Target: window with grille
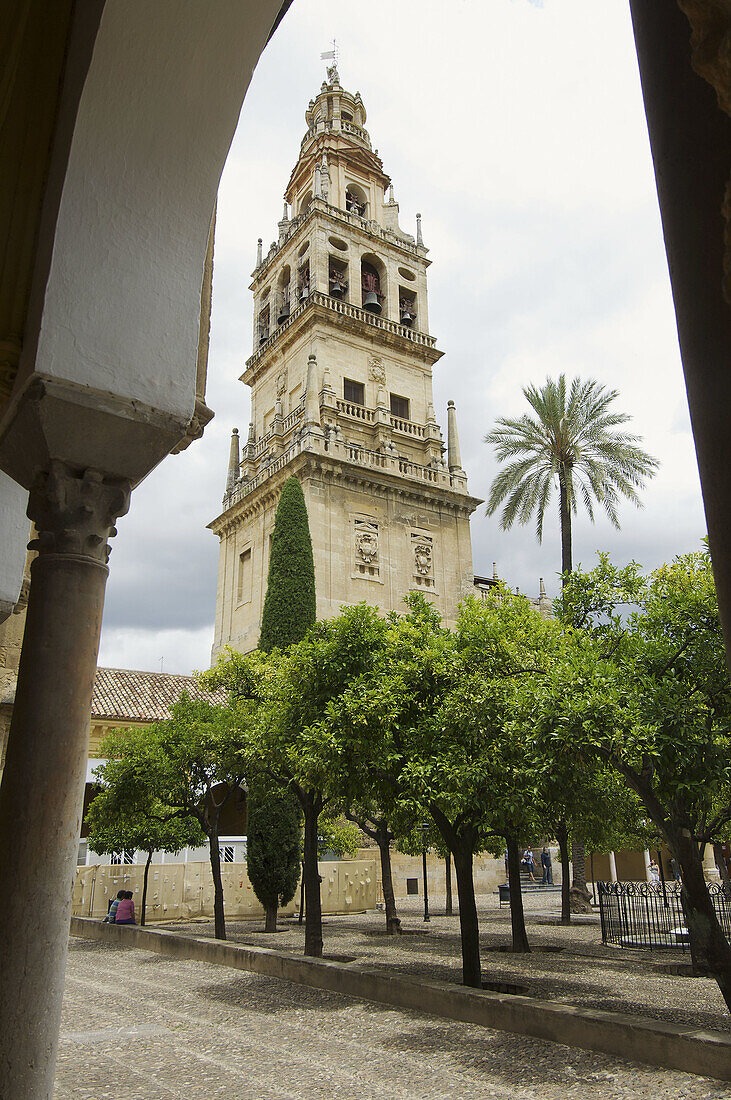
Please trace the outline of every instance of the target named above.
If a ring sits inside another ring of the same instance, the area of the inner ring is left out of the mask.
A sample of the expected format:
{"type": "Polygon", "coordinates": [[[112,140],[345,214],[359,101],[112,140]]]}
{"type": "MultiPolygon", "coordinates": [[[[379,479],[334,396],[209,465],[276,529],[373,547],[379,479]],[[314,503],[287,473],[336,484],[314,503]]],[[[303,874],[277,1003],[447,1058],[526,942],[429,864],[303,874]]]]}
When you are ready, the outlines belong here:
{"type": "Polygon", "coordinates": [[[134,859],[135,854],[134,850],[129,850],[123,849],[119,851],[111,853],[110,862],[111,864],[120,865],[129,865],[134,864],[135,860],[134,859]]]}
{"type": "Polygon", "coordinates": [[[221,862],[226,863],[233,863],[235,851],[233,845],[226,845],[219,848],[219,851],[221,862]]]}
{"type": "Polygon", "coordinates": [[[391,414],[401,419],[406,420],[410,420],[410,402],[407,398],[391,393],[390,396],[390,408],[391,414]]]}
{"type": "Polygon", "coordinates": [[[365,405],[365,388],[363,383],[345,378],[343,385],[343,392],[345,401],[361,405],[365,405]]]}

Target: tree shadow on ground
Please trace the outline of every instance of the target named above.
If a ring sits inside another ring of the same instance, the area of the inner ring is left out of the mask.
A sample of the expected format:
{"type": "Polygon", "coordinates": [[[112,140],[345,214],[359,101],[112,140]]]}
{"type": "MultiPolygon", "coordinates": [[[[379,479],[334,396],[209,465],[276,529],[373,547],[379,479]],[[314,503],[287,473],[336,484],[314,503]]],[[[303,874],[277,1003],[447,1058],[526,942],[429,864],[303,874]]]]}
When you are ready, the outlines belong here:
{"type": "MultiPolygon", "coordinates": [[[[458,1035],[447,1023],[440,1025],[427,1025],[390,1036],[381,1044],[386,1048],[419,1053],[428,1050],[448,1055],[459,1065],[473,1074],[497,1079],[505,1085],[517,1088],[537,1087],[537,1074],[545,1073],[546,1084],[557,1085],[562,1081],[573,1090],[582,1085],[594,1091],[619,1071],[627,1072],[633,1070],[652,1072],[650,1067],[629,1062],[605,1054],[562,1045],[538,1039],[485,1029],[484,1035],[466,1034],[461,1028],[458,1035]]],[[[673,1072],[679,1086],[684,1078],[691,1082],[698,1080],[688,1075],[673,1072]]]]}

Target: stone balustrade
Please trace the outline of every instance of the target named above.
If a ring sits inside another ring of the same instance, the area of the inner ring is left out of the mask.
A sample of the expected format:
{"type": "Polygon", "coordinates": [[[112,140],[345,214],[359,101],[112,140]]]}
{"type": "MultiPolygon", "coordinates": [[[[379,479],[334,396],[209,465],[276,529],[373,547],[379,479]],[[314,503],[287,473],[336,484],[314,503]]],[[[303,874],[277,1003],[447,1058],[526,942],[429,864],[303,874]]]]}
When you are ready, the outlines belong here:
{"type": "Polygon", "coordinates": [[[425,439],[427,432],[426,427],[415,422],[391,415],[390,420],[392,429],[420,439],[425,439]]]}
{"type": "Polygon", "coordinates": [[[305,299],[246,362],[247,370],[255,366],[268,351],[279,337],[298,319],[306,309],[316,306],[330,310],[335,313],[356,319],[374,328],[391,333],[407,340],[412,344],[432,348],[436,346],[436,338],[425,333],[413,330],[396,322],[375,315],[349,303],[338,300],[316,290],[305,299]]]}
{"type": "Polygon", "coordinates": [[[329,455],[337,461],[397,475],[401,478],[467,493],[466,477],[458,474],[450,474],[444,466],[425,466],[386,452],[371,450],[342,440],[331,434],[329,438],[305,434],[294,441],[280,456],[268,463],[253,477],[238,481],[230,492],[226,493],[223,500],[224,509],[234,506],[281,470],[299,454],[303,452],[329,455]]]}
{"type": "Polygon", "coordinates": [[[375,411],[362,405],[349,401],[338,399],[337,404],[338,413],[344,415],[371,423],[375,420],[375,411]]]}
{"type": "Polygon", "coordinates": [[[306,221],[313,217],[317,211],[327,214],[332,220],[355,227],[375,237],[396,245],[401,249],[417,257],[425,255],[428,251],[424,245],[418,245],[413,237],[406,237],[380,225],[376,220],[366,219],[355,213],[343,210],[318,197],[314,197],[307,211],[292,219],[281,233],[279,240],[274,242],[258,266],[254,269],[253,276],[258,277],[277,256],[285,245],[306,221]]]}

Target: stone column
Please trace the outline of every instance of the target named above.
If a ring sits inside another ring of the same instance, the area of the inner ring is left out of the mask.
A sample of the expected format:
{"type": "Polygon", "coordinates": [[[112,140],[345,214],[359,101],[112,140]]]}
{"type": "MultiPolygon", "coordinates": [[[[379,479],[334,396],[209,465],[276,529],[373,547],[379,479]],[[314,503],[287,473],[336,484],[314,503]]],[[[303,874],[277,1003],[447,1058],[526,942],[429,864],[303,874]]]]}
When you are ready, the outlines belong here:
{"type": "Polygon", "coordinates": [[[617,882],[618,880],[617,876],[616,861],[615,855],[614,851],[610,851],[608,855],[609,862],[609,866],[610,882],[617,882]]]}
{"type": "Polygon", "coordinates": [[[52,1095],[69,927],[88,750],[89,720],[107,574],[108,538],[115,534],[114,521],[129,508],[129,483],[88,469],[81,474],[55,459],[30,494],[28,513],[39,533],[29,547],[39,552],[31,567],[31,589],[5,768],[0,789],[0,834],[9,840],[0,850],[0,1066],[0,1096],[20,1100],[47,1100],[52,1095]]]}
{"type": "Polygon", "coordinates": [[[707,882],[720,882],[720,874],[717,866],[715,860],[714,848],[713,844],[706,844],[703,853],[703,873],[707,882]]]}
{"type": "Polygon", "coordinates": [[[447,407],[448,431],[448,466],[450,473],[464,474],[462,468],[460,450],[457,428],[456,411],[453,401],[449,400],[447,407]]]}
{"type": "Polygon", "coordinates": [[[643,851],[645,874],[646,881],[650,884],[653,880],[650,865],[651,861],[651,857],[649,849],[645,848],[643,851]]]}

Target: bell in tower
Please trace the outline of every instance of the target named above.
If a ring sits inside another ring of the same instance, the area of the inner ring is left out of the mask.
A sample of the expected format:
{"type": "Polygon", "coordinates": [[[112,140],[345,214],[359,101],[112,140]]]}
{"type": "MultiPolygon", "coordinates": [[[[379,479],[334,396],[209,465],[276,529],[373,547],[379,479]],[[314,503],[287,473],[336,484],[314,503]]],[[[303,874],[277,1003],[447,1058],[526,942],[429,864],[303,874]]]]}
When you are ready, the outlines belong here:
{"type": "Polygon", "coordinates": [[[379,316],[382,312],[379,274],[375,267],[364,260],[361,265],[361,275],[362,305],[364,309],[379,316]]]}

